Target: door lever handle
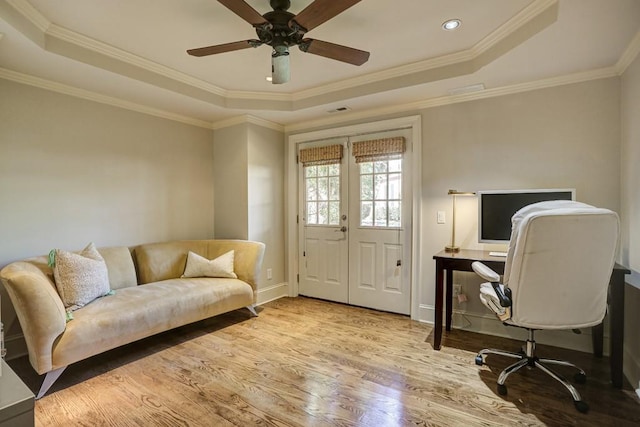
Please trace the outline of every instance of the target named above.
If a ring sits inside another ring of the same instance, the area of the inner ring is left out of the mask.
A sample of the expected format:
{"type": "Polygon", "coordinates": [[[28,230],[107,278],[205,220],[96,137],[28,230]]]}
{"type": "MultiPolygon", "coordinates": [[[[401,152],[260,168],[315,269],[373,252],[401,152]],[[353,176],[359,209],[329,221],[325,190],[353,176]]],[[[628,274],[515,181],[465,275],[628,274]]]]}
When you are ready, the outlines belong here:
{"type": "Polygon", "coordinates": [[[346,226],[342,226],[340,229],[336,230],[333,231],[335,232],[345,232],[347,231],[347,227],[346,226]]]}

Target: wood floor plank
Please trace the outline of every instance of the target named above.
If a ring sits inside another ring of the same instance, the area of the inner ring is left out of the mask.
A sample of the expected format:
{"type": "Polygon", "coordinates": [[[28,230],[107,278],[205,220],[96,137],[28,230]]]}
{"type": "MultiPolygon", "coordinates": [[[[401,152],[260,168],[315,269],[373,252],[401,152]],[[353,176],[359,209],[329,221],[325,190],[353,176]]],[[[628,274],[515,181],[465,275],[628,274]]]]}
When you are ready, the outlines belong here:
{"type": "MultiPolygon", "coordinates": [[[[592,407],[587,415],[576,412],[568,391],[539,371],[525,369],[508,377],[508,396],[499,396],[495,384],[499,372],[513,360],[498,356],[488,356],[484,366],[476,366],[473,360],[477,351],[486,347],[518,349],[521,342],[456,330],[444,335],[442,351],[434,351],[430,342],[432,328],[403,316],[301,297],[280,299],[261,306],[259,317],[249,317],[247,310],[240,310],[170,331],[114,350],[70,366],[45,397],[36,402],[36,426],[235,426],[535,426],[611,426],[640,425],[640,400],[628,384],[621,390],[614,389],[609,382],[608,358],[596,359],[589,354],[539,345],[540,352],[547,356],[567,359],[582,366],[589,378],[587,384],[575,386],[592,407]]],[[[8,362],[33,390],[38,389],[40,380],[30,367],[25,357],[8,362]]],[[[558,368],[561,373],[570,377],[571,371],[558,368]]]]}

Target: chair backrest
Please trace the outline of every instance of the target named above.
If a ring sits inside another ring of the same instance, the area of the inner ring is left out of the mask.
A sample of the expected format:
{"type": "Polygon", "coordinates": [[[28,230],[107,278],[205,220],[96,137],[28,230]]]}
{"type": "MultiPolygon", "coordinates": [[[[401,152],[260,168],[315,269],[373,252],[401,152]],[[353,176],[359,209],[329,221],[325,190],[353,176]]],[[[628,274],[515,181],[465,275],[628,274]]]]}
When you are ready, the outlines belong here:
{"type": "Polygon", "coordinates": [[[572,201],[551,201],[530,205],[517,212],[512,219],[512,234],[506,262],[504,282],[512,291],[512,323],[523,327],[546,329],[568,329],[592,326],[601,323],[606,311],[607,291],[617,249],[619,234],[619,218],[615,212],[572,201]]]}

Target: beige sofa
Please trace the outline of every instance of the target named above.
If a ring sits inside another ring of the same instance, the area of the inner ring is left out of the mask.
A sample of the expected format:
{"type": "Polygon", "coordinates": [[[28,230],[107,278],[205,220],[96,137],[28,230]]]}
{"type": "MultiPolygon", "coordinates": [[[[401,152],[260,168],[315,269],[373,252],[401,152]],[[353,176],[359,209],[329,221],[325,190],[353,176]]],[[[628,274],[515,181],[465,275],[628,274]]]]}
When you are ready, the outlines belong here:
{"type": "Polygon", "coordinates": [[[265,247],[263,243],[237,240],[191,240],[139,245],[133,248],[115,247],[97,249],[107,265],[110,288],[115,291],[112,295],[101,297],[73,312],[73,320],[67,321],[65,308],[57,291],[52,270],[47,264],[47,256],[10,263],[0,271],[0,277],[12,302],[24,334],[31,364],[38,374],[47,374],[37,397],[41,398],[68,365],[125,344],[174,328],[247,306],[255,316],[256,284],[260,273],[265,247]],[[234,249],[233,269],[238,278],[180,278],[185,270],[187,255],[190,250],[208,259],[213,259],[234,249]]]}

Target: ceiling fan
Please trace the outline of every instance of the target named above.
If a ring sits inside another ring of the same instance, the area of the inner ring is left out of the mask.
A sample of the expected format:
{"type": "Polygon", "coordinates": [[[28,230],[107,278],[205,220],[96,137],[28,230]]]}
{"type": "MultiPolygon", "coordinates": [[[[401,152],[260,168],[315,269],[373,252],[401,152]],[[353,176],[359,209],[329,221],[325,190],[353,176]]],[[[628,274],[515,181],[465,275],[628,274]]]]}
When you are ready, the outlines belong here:
{"type": "Polygon", "coordinates": [[[304,37],[307,32],[332,18],[362,0],[315,0],[297,15],[288,12],[291,2],[287,0],[270,0],[270,4],[273,10],[261,15],[243,0],[217,0],[222,4],[254,27],[258,38],[187,50],[188,55],[200,57],[258,46],[265,44],[272,47],[272,84],[279,84],[284,83],[290,80],[289,57],[289,47],[296,45],[304,52],[313,54],[355,65],[363,65],[369,58],[369,52],[324,41],[304,37]]]}

